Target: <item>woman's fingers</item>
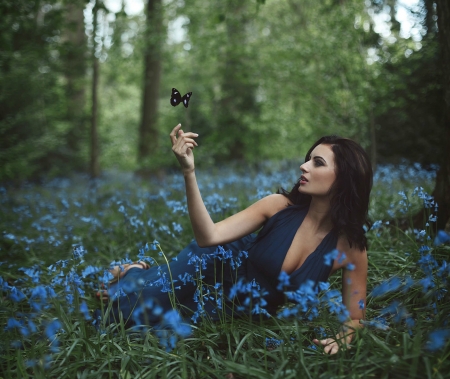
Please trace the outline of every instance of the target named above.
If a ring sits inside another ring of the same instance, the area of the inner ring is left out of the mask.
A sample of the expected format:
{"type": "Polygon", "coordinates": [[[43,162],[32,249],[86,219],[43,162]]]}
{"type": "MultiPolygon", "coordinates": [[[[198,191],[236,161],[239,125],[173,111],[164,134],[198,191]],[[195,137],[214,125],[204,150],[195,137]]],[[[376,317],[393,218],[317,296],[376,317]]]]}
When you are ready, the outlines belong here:
{"type": "Polygon", "coordinates": [[[313,343],[319,346],[323,346],[324,348],[324,353],[327,354],[331,355],[336,354],[339,350],[339,345],[337,341],[331,338],[320,340],[314,338],[313,343]]]}
{"type": "Polygon", "coordinates": [[[198,136],[198,134],[190,132],[186,133],[180,130],[178,133],[178,138],[177,138],[175,143],[172,147],[172,149],[175,153],[182,154],[186,153],[186,152],[188,148],[192,149],[196,146],[198,146],[197,142],[192,138],[194,138],[198,136]]]}
{"type": "Polygon", "coordinates": [[[177,142],[181,143],[188,142],[198,147],[197,143],[191,138],[199,137],[197,133],[189,132],[184,133],[184,132],[181,128],[181,124],[179,124],[171,131],[170,136],[170,137],[172,144],[172,146],[176,146],[177,142]],[[182,139],[182,141],[179,140],[182,139]],[[178,134],[178,139],[177,137],[178,134]]]}
{"type": "Polygon", "coordinates": [[[177,140],[176,135],[178,131],[181,127],[181,124],[177,124],[173,129],[170,134],[170,138],[173,146],[175,144],[177,140]]]}

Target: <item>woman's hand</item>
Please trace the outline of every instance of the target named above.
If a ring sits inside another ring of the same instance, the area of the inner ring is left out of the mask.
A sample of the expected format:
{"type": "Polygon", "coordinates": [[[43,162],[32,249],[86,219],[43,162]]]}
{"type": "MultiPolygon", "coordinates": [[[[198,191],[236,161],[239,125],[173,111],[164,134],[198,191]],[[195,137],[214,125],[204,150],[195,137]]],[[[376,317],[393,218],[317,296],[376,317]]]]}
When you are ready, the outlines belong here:
{"type": "Polygon", "coordinates": [[[350,350],[350,343],[352,339],[352,335],[348,335],[344,336],[337,335],[336,338],[328,338],[320,340],[316,339],[312,340],[314,341],[312,342],[318,346],[323,346],[324,350],[324,353],[327,354],[332,355],[337,353],[341,347],[345,347],[350,350]]]}
{"type": "Polygon", "coordinates": [[[181,128],[181,124],[178,124],[172,131],[170,134],[170,138],[172,143],[172,149],[182,169],[183,173],[188,173],[194,171],[195,167],[194,162],[193,148],[198,145],[193,138],[198,137],[198,134],[190,132],[184,133],[181,128]]]}

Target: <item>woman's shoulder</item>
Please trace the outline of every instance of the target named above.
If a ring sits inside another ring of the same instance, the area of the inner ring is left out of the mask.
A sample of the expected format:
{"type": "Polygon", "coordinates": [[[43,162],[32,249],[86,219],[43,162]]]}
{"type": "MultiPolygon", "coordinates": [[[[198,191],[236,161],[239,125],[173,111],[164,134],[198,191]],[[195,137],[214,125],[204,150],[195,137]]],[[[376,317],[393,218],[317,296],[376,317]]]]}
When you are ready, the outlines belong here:
{"type": "Polygon", "coordinates": [[[281,194],[272,194],[267,196],[260,200],[261,201],[265,203],[265,207],[267,211],[267,215],[266,213],[267,218],[271,218],[274,215],[283,210],[288,208],[293,205],[288,198],[281,194]]]}

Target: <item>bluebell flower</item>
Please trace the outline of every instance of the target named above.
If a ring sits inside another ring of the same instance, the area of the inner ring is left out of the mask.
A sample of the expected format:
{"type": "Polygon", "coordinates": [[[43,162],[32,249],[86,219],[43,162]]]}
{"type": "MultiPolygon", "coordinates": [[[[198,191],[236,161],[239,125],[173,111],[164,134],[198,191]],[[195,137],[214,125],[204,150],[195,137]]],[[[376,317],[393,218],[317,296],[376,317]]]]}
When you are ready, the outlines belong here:
{"type": "Polygon", "coordinates": [[[372,226],[370,230],[374,230],[379,228],[381,227],[383,223],[382,220],[379,220],[375,221],[372,225],[372,226]]]}
{"type": "Polygon", "coordinates": [[[401,287],[401,282],[399,278],[398,277],[394,277],[389,280],[382,282],[381,284],[374,288],[371,294],[374,297],[381,296],[389,292],[391,292],[396,290],[401,287]]]}
{"type": "Polygon", "coordinates": [[[177,310],[173,309],[165,313],[163,317],[163,325],[170,327],[179,337],[185,338],[192,334],[192,329],[190,325],[183,322],[182,318],[177,310]]]}
{"type": "Polygon", "coordinates": [[[448,340],[450,336],[450,329],[437,329],[429,334],[428,339],[426,346],[427,350],[434,351],[440,350],[446,345],[448,340]]]}
{"type": "Polygon", "coordinates": [[[46,337],[50,339],[54,338],[54,337],[62,327],[62,325],[59,320],[56,319],[52,321],[46,326],[44,333],[46,337]]]}
{"type": "Polygon", "coordinates": [[[87,278],[85,277],[92,274],[95,274],[101,271],[102,270],[98,267],[95,267],[91,265],[89,265],[83,270],[81,275],[83,278],[87,278]]]}
{"type": "Polygon", "coordinates": [[[408,329],[412,329],[415,325],[414,319],[412,317],[408,317],[405,319],[405,323],[408,329]]]}
{"type": "Polygon", "coordinates": [[[14,318],[9,318],[7,321],[7,323],[4,329],[7,330],[9,330],[18,329],[22,335],[26,336],[28,335],[28,331],[21,322],[17,320],[14,318]]]}
{"type": "Polygon", "coordinates": [[[435,246],[440,246],[440,245],[445,243],[450,242],[450,234],[449,234],[443,230],[439,230],[435,238],[434,243],[435,246]]]}
{"type": "Polygon", "coordinates": [[[427,292],[429,288],[433,288],[435,286],[434,281],[434,279],[432,275],[429,275],[419,281],[423,288],[423,293],[427,292]]]}
{"type": "Polygon", "coordinates": [[[25,362],[25,367],[30,368],[36,367],[36,366],[38,362],[37,360],[33,359],[27,359],[25,362]]]}
{"type": "Polygon", "coordinates": [[[285,271],[281,271],[280,275],[278,277],[278,283],[277,290],[282,291],[283,289],[284,288],[289,287],[290,283],[290,277],[285,271]]]}
{"type": "Polygon", "coordinates": [[[352,271],[355,269],[355,265],[351,263],[348,263],[346,267],[347,270],[352,271]]]}
{"type": "Polygon", "coordinates": [[[80,303],[80,311],[83,315],[86,320],[90,320],[92,317],[90,316],[88,307],[85,301],[82,301],[81,305],[80,303]]]}
{"type": "MultiPolygon", "coordinates": [[[[26,269],[22,269],[26,275],[32,278],[32,282],[35,283],[39,283],[40,279],[40,270],[35,268],[30,268],[26,269]]],[[[19,270],[21,270],[20,268],[19,270]]]]}
{"type": "Polygon", "coordinates": [[[406,292],[414,285],[415,281],[409,276],[405,277],[405,283],[404,283],[402,288],[402,292],[406,292]]]}
{"type": "Polygon", "coordinates": [[[365,304],[364,299],[362,299],[358,301],[358,303],[359,309],[363,309],[365,308],[365,304]]]}
{"type": "Polygon", "coordinates": [[[42,286],[38,286],[32,289],[30,299],[34,299],[39,298],[42,300],[46,300],[48,295],[47,292],[46,287],[42,286]]]}
{"type": "Polygon", "coordinates": [[[329,289],[330,285],[328,282],[319,282],[318,285],[319,291],[327,291],[329,289]]]}
{"type": "Polygon", "coordinates": [[[333,264],[334,260],[336,259],[339,254],[339,251],[336,249],[335,249],[330,252],[324,255],[324,258],[325,264],[329,266],[333,264]]]}
{"type": "Polygon", "coordinates": [[[159,271],[160,277],[161,278],[157,279],[150,283],[150,286],[156,286],[161,287],[161,292],[172,292],[172,284],[178,281],[174,279],[172,283],[167,277],[166,278],[166,273],[164,272],[159,271]]]}
{"type": "Polygon", "coordinates": [[[385,331],[389,329],[388,323],[387,322],[385,318],[381,317],[375,317],[375,318],[369,321],[362,320],[361,322],[365,325],[370,326],[368,327],[373,327],[380,330],[384,330],[385,331]]]}
{"type": "Polygon", "coordinates": [[[36,333],[37,331],[37,327],[34,322],[30,319],[28,319],[28,330],[32,333],[36,333]]]}
{"type": "Polygon", "coordinates": [[[27,297],[20,291],[20,290],[15,287],[11,287],[9,295],[10,299],[14,301],[15,302],[19,302],[27,297]]]}
{"type": "Polygon", "coordinates": [[[82,258],[87,252],[84,248],[84,247],[80,245],[74,244],[73,246],[72,244],[73,250],[73,254],[75,259],[82,259],[82,258]]]}
{"type": "Polygon", "coordinates": [[[144,302],[135,308],[132,314],[132,318],[135,324],[137,325],[141,325],[146,323],[146,320],[142,320],[141,316],[146,316],[146,314],[150,313],[155,316],[161,316],[163,309],[150,298],[151,299],[148,299],[144,300],[144,302]]]}
{"type": "Polygon", "coordinates": [[[284,341],[281,339],[279,340],[275,338],[270,338],[266,337],[265,343],[267,348],[272,349],[274,349],[281,345],[284,341]]]}
{"type": "Polygon", "coordinates": [[[423,253],[429,251],[431,248],[430,247],[426,245],[422,245],[419,249],[418,251],[421,253],[423,253]]]}

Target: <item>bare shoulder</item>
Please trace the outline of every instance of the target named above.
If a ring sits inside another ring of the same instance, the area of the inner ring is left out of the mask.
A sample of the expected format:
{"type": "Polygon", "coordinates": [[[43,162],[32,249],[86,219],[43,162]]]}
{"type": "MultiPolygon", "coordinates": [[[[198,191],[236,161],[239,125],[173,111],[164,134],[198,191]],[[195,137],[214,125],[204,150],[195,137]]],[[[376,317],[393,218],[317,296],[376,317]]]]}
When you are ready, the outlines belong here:
{"type": "Polygon", "coordinates": [[[266,218],[269,218],[286,207],[291,204],[287,198],[281,194],[273,194],[265,197],[256,203],[255,204],[261,203],[260,204],[264,211],[266,218]]]}

